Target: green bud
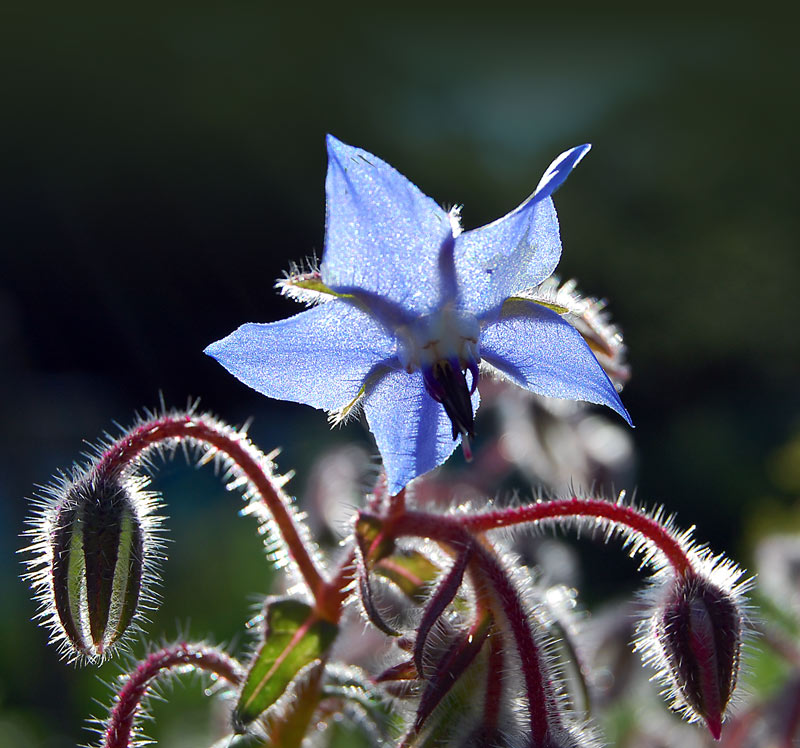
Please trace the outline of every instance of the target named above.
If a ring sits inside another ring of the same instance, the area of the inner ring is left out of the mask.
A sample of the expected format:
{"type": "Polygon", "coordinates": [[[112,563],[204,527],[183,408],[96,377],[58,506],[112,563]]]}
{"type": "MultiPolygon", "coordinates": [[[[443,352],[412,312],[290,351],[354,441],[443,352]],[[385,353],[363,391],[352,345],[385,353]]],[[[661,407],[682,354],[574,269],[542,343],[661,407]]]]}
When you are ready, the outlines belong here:
{"type": "Polygon", "coordinates": [[[116,476],[104,477],[89,473],[52,490],[53,500],[46,504],[32,523],[34,528],[30,533],[37,539],[29,549],[39,554],[29,565],[33,570],[29,575],[42,607],[41,615],[53,631],[53,640],[60,645],[70,659],[102,660],[106,658],[135,620],[137,612],[148,595],[147,584],[151,577],[151,557],[158,543],[152,539],[152,531],[159,520],[150,515],[153,503],[151,495],[140,490],[142,484],[116,476]]]}
{"type": "Polygon", "coordinates": [[[119,483],[102,481],[92,484],[76,484],[57,513],[53,535],[53,586],[55,606],[67,637],[79,652],[92,658],[103,656],[128,628],[138,605],[144,564],[144,543],[143,530],[129,491],[119,483]]]}

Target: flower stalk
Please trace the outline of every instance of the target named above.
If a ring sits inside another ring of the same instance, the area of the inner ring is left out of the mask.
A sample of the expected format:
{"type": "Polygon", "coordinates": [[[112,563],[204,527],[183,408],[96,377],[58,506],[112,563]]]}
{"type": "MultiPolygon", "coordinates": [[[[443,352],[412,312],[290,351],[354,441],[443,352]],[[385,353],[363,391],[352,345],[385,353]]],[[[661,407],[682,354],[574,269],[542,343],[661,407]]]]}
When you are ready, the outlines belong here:
{"type": "Polygon", "coordinates": [[[254,446],[245,435],[209,416],[189,413],[174,413],[146,420],[136,426],[106,449],[92,466],[91,471],[95,476],[114,476],[126,474],[139,465],[148,452],[166,443],[186,441],[201,445],[206,451],[201,462],[209,461],[219,454],[228,458],[234,476],[243,478],[263,503],[277,527],[290,556],[315,599],[320,595],[325,584],[325,579],[315,563],[309,550],[310,542],[298,528],[292,507],[292,500],[283,492],[280,481],[274,477],[269,458],[254,446]]]}
{"type": "Polygon", "coordinates": [[[154,681],[169,672],[182,669],[209,673],[234,687],[238,686],[245,674],[240,664],[222,651],[204,644],[193,644],[181,642],[149,654],[125,679],[124,684],[117,695],[103,734],[103,748],[129,748],[134,735],[135,724],[143,702],[154,681]]]}
{"type": "Polygon", "coordinates": [[[638,535],[654,548],[660,552],[678,576],[691,576],[694,572],[691,559],[679,537],[669,531],[668,524],[637,509],[619,502],[614,503],[600,499],[573,497],[569,499],[542,501],[530,505],[465,515],[459,519],[460,525],[473,532],[484,532],[505,527],[571,519],[591,519],[607,521],[617,528],[623,528],[638,535]]]}

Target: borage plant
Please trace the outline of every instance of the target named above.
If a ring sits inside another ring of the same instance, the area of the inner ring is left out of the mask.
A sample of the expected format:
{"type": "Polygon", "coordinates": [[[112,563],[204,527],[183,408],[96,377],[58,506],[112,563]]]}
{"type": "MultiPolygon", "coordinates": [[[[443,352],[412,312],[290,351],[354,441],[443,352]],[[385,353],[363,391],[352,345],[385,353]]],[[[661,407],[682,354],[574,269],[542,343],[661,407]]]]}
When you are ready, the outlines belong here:
{"type": "Polygon", "coordinates": [[[32,519],[28,577],[40,603],[40,614],[65,658],[86,664],[106,660],[143,624],[142,611],[156,604],[151,585],[162,552],[157,497],[146,489],[154,455],[192,447],[201,462],[223,463],[230,486],[238,488],[267,538],[270,559],[288,568],[291,595],[267,598],[258,620],[259,643],[245,659],[205,643],[179,642],[151,650],[121,681],[99,742],[106,748],[126,748],[140,741],[141,710],[151,688],[170,672],[206,672],[233,701],[228,732],[219,745],[298,746],[307,739],[329,744],[335,731],[325,728],[346,719],[373,744],[548,748],[597,745],[598,739],[584,712],[590,678],[581,643],[558,605],[513,551],[514,529],[564,525],[616,537],[651,570],[635,646],[657,671],[672,706],[719,738],[739,672],[745,616],[740,569],[695,544],[659,512],[646,512],[627,502],[580,495],[507,505],[487,500],[510,467],[489,439],[456,487],[430,471],[443,463],[459,444],[471,460],[480,374],[487,373],[488,395],[516,386],[539,395],[607,405],[631,422],[616,392],[626,375],[621,339],[595,300],[580,298],[571,283],[560,287],[552,276],[562,248],[551,195],[589,148],[574,148],[555,160],[531,197],[509,215],[478,230],[462,232],[458,208],[446,212],[388,165],[372,155],[329,138],[326,244],[320,268],[300,268],[278,283],[282,292],[314,306],[281,323],[245,325],[207,351],[244,382],[267,395],[323,408],[338,422],[363,407],[386,469],[353,517],[342,547],[328,556],[317,546],[273,464],[244,433],[195,410],[152,414],[97,450],[94,457],[51,486],[32,519]],[[354,610],[385,639],[380,667],[356,667],[366,658],[341,642],[347,627],[360,626],[354,610]]]}

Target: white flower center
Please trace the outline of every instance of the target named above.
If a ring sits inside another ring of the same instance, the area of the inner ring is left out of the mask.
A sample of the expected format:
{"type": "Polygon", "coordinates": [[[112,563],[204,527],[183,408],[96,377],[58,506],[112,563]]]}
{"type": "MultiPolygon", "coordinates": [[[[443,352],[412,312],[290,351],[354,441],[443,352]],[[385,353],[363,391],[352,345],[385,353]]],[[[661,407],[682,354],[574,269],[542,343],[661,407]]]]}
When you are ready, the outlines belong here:
{"type": "Polygon", "coordinates": [[[412,323],[396,330],[400,343],[398,354],[401,363],[409,373],[421,369],[431,369],[439,361],[456,361],[465,369],[470,361],[476,363],[480,360],[478,353],[479,323],[475,316],[446,307],[432,314],[418,318],[412,323]]]}

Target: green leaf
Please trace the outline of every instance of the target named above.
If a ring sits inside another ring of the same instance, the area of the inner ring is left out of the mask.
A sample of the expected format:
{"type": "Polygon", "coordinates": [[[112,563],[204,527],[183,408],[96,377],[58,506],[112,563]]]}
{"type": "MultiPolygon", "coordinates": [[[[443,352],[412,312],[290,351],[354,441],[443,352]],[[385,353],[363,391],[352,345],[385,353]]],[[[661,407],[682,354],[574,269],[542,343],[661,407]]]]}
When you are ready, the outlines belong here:
{"type": "Polygon", "coordinates": [[[344,722],[349,723],[351,733],[360,735],[366,740],[368,745],[381,745],[388,734],[391,713],[385,701],[380,696],[357,687],[327,686],[322,689],[322,696],[327,699],[334,699],[340,702],[339,713],[329,720],[329,724],[334,725],[344,722]]]}
{"type": "Polygon", "coordinates": [[[335,638],[338,630],[336,625],[317,616],[309,605],[296,600],[280,600],[268,604],[266,612],[266,633],[265,638],[251,664],[233,714],[233,723],[237,732],[244,732],[245,727],[276,702],[299,672],[309,664],[322,659],[335,638]]]}
{"type": "Polygon", "coordinates": [[[279,282],[280,288],[287,288],[298,289],[324,298],[325,300],[333,298],[353,298],[352,294],[336,292],[323,282],[319,273],[312,272],[289,277],[279,282]]]}
{"type": "Polygon", "coordinates": [[[329,287],[322,281],[320,271],[313,271],[297,273],[277,281],[276,286],[281,294],[293,299],[309,305],[326,302],[336,298],[353,298],[352,294],[340,293],[335,291],[329,287]]]}
{"type": "Polygon", "coordinates": [[[421,605],[425,600],[432,584],[440,572],[439,567],[417,550],[397,552],[379,561],[375,566],[375,572],[388,579],[398,586],[412,601],[421,605]]]}

